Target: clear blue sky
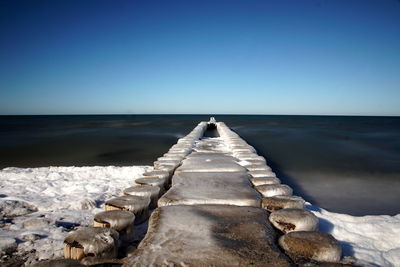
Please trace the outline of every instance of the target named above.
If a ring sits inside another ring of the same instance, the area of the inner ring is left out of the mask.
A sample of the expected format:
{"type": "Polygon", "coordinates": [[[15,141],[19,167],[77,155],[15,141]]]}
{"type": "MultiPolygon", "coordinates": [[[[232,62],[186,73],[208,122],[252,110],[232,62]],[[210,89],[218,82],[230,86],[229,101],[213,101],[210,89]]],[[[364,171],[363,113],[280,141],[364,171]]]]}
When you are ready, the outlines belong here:
{"type": "Polygon", "coordinates": [[[0,4],[0,114],[77,114],[140,113],[274,114],[400,115],[400,2],[395,0],[359,0],[227,1],[125,1],[121,0],[99,1],[34,1],[2,0],[0,4]]]}

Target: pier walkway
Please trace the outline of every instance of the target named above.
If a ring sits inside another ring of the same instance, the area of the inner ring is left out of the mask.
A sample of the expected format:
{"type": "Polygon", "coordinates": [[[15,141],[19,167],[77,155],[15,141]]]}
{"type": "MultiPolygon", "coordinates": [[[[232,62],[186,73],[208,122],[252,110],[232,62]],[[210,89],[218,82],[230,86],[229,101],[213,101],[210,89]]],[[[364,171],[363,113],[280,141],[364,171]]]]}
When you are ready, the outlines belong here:
{"type": "MultiPolygon", "coordinates": [[[[265,159],[257,154],[256,150],[223,123],[212,120],[208,122],[201,122],[186,136],[182,138],[165,154],[154,162],[154,170],[143,174],[142,178],[135,180],[135,187],[125,190],[126,196],[119,197],[106,202],[106,211],[102,216],[102,222],[95,221],[95,226],[114,228],[125,241],[131,232],[132,220],[125,224],[108,212],[117,210],[134,215],[135,224],[144,221],[148,218],[149,210],[157,206],[152,212],[149,220],[147,234],[135,249],[130,251],[122,261],[125,266],[293,266],[297,263],[308,262],[338,262],[340,258],[340,249],[331,236],[316,232],[318,221],[312,213],[304,210],[304,200],[299,197],[292,196],[291,188],[282,184],[268,165],[265,159]],[[297,231],[301,236],[291,238],[290,234],[297,231]],[[155,192],[144,188],[160,187],[155,192]],[[146,201],[144,197],[146,190],[150,192],[146,201]],[[109,215],[109,220],[103,219],[109,215]]],[[[65,257],[85,261],[85,258],[95,257],[112,258],[112,254],[102,252],[106,246],[95,245],[95,250],[86,248],[92,244],[75,233],[65,239],[65,257]],[[77,252],[77,248],[83,249],[77,252]]]]}

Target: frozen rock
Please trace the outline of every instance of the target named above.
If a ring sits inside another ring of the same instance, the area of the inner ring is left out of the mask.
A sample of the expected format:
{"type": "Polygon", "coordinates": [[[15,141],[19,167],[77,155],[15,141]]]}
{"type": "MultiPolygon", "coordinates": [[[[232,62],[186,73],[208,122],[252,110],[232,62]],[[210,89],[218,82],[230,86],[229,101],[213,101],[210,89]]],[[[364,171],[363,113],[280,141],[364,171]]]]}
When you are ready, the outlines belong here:
{"type": "Polygon", "coordinates": [[[140,178],[135,180],[135,185],[140,185],[138,186],[145,185],[156,186],[160,188],[160,194],[162,194],[165,192],[165,188],[167,184],[167,182],[165,178],[153,178],[149,176],[148,178],[140,178]]]}
{"type": "Polygon", "coordinates": [[[150,198],[148,197],[135,196],[129,195],[117,197],[107,201],[106,200],[105,207],[106,210],[122,210],[129,211],[135,214],[136,219],[134,224],[139,224],[146,220],[149,217],[148,210],[150,203],[150,198]]]}
{"type": "Polygon", "coordinates": [[[171,184],[172,173],[173,173],[172,171],[162,170],[154,169],[156,170],[150,171],[143,173],[143,177],[155,177],[163,179],[165,179],[165,186],[164,184],[165,189],[168,189],[170,182],[171,184]]]}
{"type": "Polygon", "coordinates": [[[111,211],[107,211],[101,212],[95,215],[94,220],[95,221],[99,223],[106,224],[106,227],[109,228],[115,229],[117,231],[122,231],[126,229],[126,227],[132,225],[135,219],[135,217],[133,213],[126,211],[117,210],[113,210],[111,211]]]}
{"type": "Polygon", "coordinates": [[[284,233],[295,231],[313,231],[317,230],[318,224],[318,218],[311,212],[307,210],[301,209],[294,209],[282,209],[275,211],[271,212],[269,217],[269,221],[278,229],[284,233]]]}
{"type": "Polygon", "coordinates": [[[262,194],[263,197],[271,197],[281,195],[289,196],[292,195],[292,190],[289,186],[280,184],[278,185],[260,185],[255,187],[255,188],[258,192],[262,194]]]}
{"type": "Polygon", "coordinates": [[[124,190],[124,194],[127,195],[132,195],[136,196],[149,197],[151,201],[150,206],[153,209],[157,207],[157,203],[160,193],[160,187],[156,186],[146,185],[142,185],[140,186],[136,186],[127,188],[124,190]]]}
{"type": "Polygon", "coordinates": [[[188,205],[213,204],[247,206],[253,206],[260,207],[260,203],[261,199],[258,193],[253,189],[249,180],[249,176],[244,172],[186,172],[182,173],[177,173],[173,176],[171,189],[159,199],[158,204],[160,206],[173,205],[188,205]]]}
{"type": "Polygon", "coordinates": [[[262,199],[262,207],[267,210],[269,211],[273,211],[283,209],[294,208],[303,209],[305,204],[305,202],[301,197],[295,196],[276,196],[272,197],[267,197],[262,199]]]}
{"type": "Polygon", "coordinates": [[[244,162],[246,162],[244,166],[254,164],[266,164],[266,160],[262,158],[263,159],[261,159],[257,157],[251,157],[243,156],[233,155],[236,157],[240,160],[244,162]]]}
{"type": "Polygon", "coordinates": [[[143,172],[143,176],[149,176],[162,178],[168,180],[171,178],[171,174],[167,171],[158,170],[154,170],[152,171],[148,171],[144,173],[143,172]]]}
{"type": "Polygon", "coordinates": [[[23,223],[23,228],[28,229],[42,228],[48,226],[50,222],[47,219],[43,218],[34,218],[26,220],[23,223]]]}
{"type": "Polygon", "coordinates": [[[149,227],[146,237],[139,245],[138,249],[132,253],[124,266],[256,266],[292,266],[290,261],[275,245],[275,232],[267,219],[267,212],[260,208],[223,205],[201,205],[191,206],[182,205],[157,208],[151,216],[149,227]]]}
{"type": "Polygon", "coordinates": [[[246,166],[246,170],[247,169],[250,171],[269,171],[267,172],[271,171],[271,168],[268,166],[264,164],[254,164],[246,166]]]}
{"type": "Polygon", "coordinates": [[[64,241],[64,257],[68,259],[75,259],[80,260],[85,257],[90,256],[101,258],[113,258],[117,256],[118,240],[119,236],[118,232],[113,229],[108,228],[92,227],[83,227],[78,230],[67,235],[64,241]]]}
{"type": "Polygon", "coordinates": [[[135,219],[135,215],[128,211],[116,210],[107,211],[101,212],[95,215],[94,220],[94,227],[103,227],[110,228],[115,230],[119,232],[120,238],[124,241],[128,241],[133,239],[134,230],[133,228],[135,219]]]}
{"type": "Polygon", "coordinates": [[[249,174],[253,177],[276,177],[276,175],[273,171],[269,170],[255,170],[253,171],[249,171],[249,174]]]}
{"type": "Polygon", "coordinates": [[[306,260],[312,260],[322,262],[339,262],[341,257],[341,247],[337,240],[329,234],[311,231],[299,231],[297,232],[291,232],[280,237],[278,242],[281,247],[285,250],[286,254],[290,256],[295,262],[300,262],[306,260]]]}
{"type": "Polygon", "coordinates": [[[16,200],[0,200],[0,215],[6,217],[13,217],[25,215],[35,212],[38,210],[35,206],[31,204],[24,201],[16,200]]]}
{"type": "Polygon", "coordinates": [[[180,164],[180,162],[177,163],[164,161],[160,162],[159,161],[155,161],[153,164],[155,168],[167,167],[166,166],[176,169],[174,168],[177,168],[180,164]]]}
{"type": "Polygon", "coordinates": [[[10,254],[17,250],[17,244],[15,239],[13,238],[5,237],[1,237],[0,240],[0,256],[7,254],[10,254]]]}
{"type": "Polygon", "coordinates": [[[172,175],[173,172],[175,171],[176,167],[177,166],[165,164],[158,164],[156,168],[157,168],[157,170],[167,171],[168,172],[172,175]]]}
{"type": "Polygon", "coordinates": [[[275,177],[258,177],[254,178],[250,178],[250,180],[254,186],[256,186],[268,184],[280,184],[281,182],[279,178],[275,177]]]}

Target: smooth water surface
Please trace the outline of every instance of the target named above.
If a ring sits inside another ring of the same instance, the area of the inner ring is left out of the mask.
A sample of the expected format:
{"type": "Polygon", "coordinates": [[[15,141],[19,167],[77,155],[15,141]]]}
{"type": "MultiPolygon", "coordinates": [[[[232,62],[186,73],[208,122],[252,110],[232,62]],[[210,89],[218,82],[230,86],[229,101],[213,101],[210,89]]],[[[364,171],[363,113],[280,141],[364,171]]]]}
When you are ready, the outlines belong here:
{"type": "MultiPolygon", "coordinates": [[[[296,193],[313,203],[331,211],[360,215],[375,214],[388,214],[392,215],[400,213],[400,154],[400,117],[298,116],[250,116],[222,115],[214,117],[224,122],[257,149],[258,153],[266,157],[268,162],[284,183],[291,185],[296,193]]],[[[80,166],[107,165],[132,165],[151,164],[174,144],[178,138],[184,136],[200,121],[209,119],[208,115],[115,115],[91,116],[0,116],[0,167],[80,166]]]]}

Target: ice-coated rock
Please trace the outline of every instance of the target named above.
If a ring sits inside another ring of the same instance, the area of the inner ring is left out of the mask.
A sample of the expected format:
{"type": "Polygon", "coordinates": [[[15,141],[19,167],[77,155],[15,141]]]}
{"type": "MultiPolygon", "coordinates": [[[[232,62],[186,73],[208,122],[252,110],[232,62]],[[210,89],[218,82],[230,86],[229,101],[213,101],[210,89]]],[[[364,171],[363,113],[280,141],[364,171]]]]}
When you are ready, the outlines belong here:
{"type": "Polygon", "coordinates": [[[167,171],[168,172],[172,175],[172,174],[175,170],[177,166],[173,165],[163,164],[158,164],[156,168],[157,168],[157,170],[167,171]]]}
{"type": "Polygon", "coordinates": [[[271,171],[271,168],[268,166],[264,164],[254,164],[246,166],[246,170],[247,169],[250,171],[271,171]]]}
{"type": "Polygon", "coordinates": [[[69,234],[66,237],[64,241],[64,257],[68,259],[70,258],[79,260],[87,256],[93,256],[101,258],[113,258],[117,256],[117,252],[119,233],[115,230],[110,228],[90,227],[83,227],[69,234]],[[79,253],[77,254],[72,251],[76,248],[83,249],[83,255],[79,253]],[[73,257],[77,255],[79,257],[73,257]]]}
{"type": "Polygon", "coordinates": [[[133,228],[135,219],[135,215],[128,211],[116,210],[107,211],[101,212],[95,215],[94,220],[94,227],[105,227],[110,228],[115,230],[119,233],[121,238],[125,241],[131,240],[133,238],[134,230],[133,228]]]}
{"type": "Polygon", "coordinates": [[[312,260],[322,262],[336,262],[340,261],[341,255],[341,247],[338,241],[333,237],[329,234],[319,232],[311,231],[300,231],[296,232],[291,232],[280,237],[278,242],[281,247],[285,250],[286,254],[290,256],[295,262],[300,262],[306,260],[312,260]]]}
{"type": "Polygon", "coordinates": [[[281,182],[279,178],[275,177],[258,177],[254,178],[250,178],[250,180],[254,186],[264,185],[267,184],[267,185],[272,184],[280,184],[281,182]]]}
{"type": "Polygon", "coordinates": [[[148,213],[148,209],[151,201],[149,197],[134,196],[130,195],[125,196],[117,197],[107,201],[106,200],[105,207],[106,210],[122,210],[129,211],[135,214],[135,224],[141,223],[147,219],[149,215],[148,213]]]}
{"type": "Polygon", "coordinates": [[[271,197],[281,195],[289,196],[292,195],[293,191],[292,190],[289,186],[285,185],[277,184],[279,185],[272,184],[270,185],[260,185],[255,187],[255,188],[258,192],[262,194],[263,197],[271,197]]]}
{"type": "Polygon", "coordinates": [[[165,161],[157,161],[153,162],[154,167],[157,168],[164,167],[168,166],[172,168],[177,168],[180,164],[180,162],[176,162],[175,164],[175,162],[165,161]]]}
{"type": "Polygon", "coordinates": [[[273,171],[269,170],[255,170],[253,171],[249,171],[249,174],[253,177],[276,177],[276,175],[273,171]]]}
{"type": "Polygon", "coordinates": [[[137,179],[134,181],[135,185],[140,185],[138,186],[145,185],[156,186],[160,188],[160,194],[164,193],[167,182],[165,178],[154,178],[150,177],[148,178],[141,178],[137,179]]]}
{"type": "Polygon", "coordinates": [[[317,230],[318,224],[318,218],[311,212],[307,210],[301,209],[295,209],[292,208],[288,209],[282,209],[271,212],[270,217],[269,215],[269,220],[273,225],[275,227],[284,233],[295,231],[313,231],[317,230]]]}
{"type": "Polygon", "coordinates": [[[177,173],[173,176],[171,189],[159,199],[158,206],[175,205],[188,205],[211,204],[250,206],[260,207],[260,203],[261,199],[258,193],[253,189],[246,172],[185,172],[181,173],[177,173]]]}
{"type": "Polygon", "coordinates": [[[50,222],[47,219],[43,218],[30,218],[32,219],[28,219],[24,221],[23,220],[22,226],[23,224],[23,228],[28,229],[42,228],[48,226],[50,222]]]}
{"type": "Polygon", "coordinates": [[[156,170],[152,170],[154,171],[148,171],[142,174],[146,177],[149,176],[162,178],[168,180],[170,179],[171,175],[168,171],[156,170]]]}
{"type": "Polygon", "coordinates": [[[179,205],[162,207],[154,210],[149,223],[149,227],[146,237],[139,245],[138,249],[132,253],[124,266],[227,266],[292,266],[290,260],[278,250],[275,244],[275,232],[267,219],[267,212],[260,208],[223,205],[197,205],[193,206],[179,205]]]}
{"type": "Polygon", "coordinates": [[[142,185],[140,186],[136,186],[127,188],[123,191],[125,195],[132,195],[136,196],[149,197],[151,200],[150,204],[150,208],[156,208],[158,199],[160,194],[160,187],[156,186],[146,185],[142,185]]]}
{"type": "Polygon", "coordinates": [[[18,200],[0,200],[0,215],[6,217],[13,217],[25,215],[35,212],[38,210],[35,206],[31,204],[24,201],[18,200]]]}
{"type": "Polygon", "coordinates": [[[15,239],[14,238],[4,237],[0,237],[0,256],[2,256],[6,254],[10,254],[17,250],[17,244],[15,239]]]}
{"type": "Polygon", "coordinates": [[[107,211],[101,212],[95,215],[94,220],[95,221],[99,223],[106,224],[107,228],[111,228],[119,232],[122,231],[126,230],[127,227],[133,225],[135,218],[134,214],[128,211],[116,210],[110,210],[112,211],[107,211]]]}
{"type": "Polygon", "coordinates": [[[254,164],[265,164],[266,162],[266,160],[262,158],[262,159],[255,157],[249,157],[245,156],[235,155],[235,157],[236,157],[244,163],[243,167],[244,166],[254,164]]]}
{"type": "Polygon", "coordinates": [[[269,211],[273,211],[283,209],[294,208],[303,209],[305,204],[305,200],[300,197],[296,196],[276,196],[272,197],[267,197],[262,199],[262,207],[267,210],[269,211]]]}

